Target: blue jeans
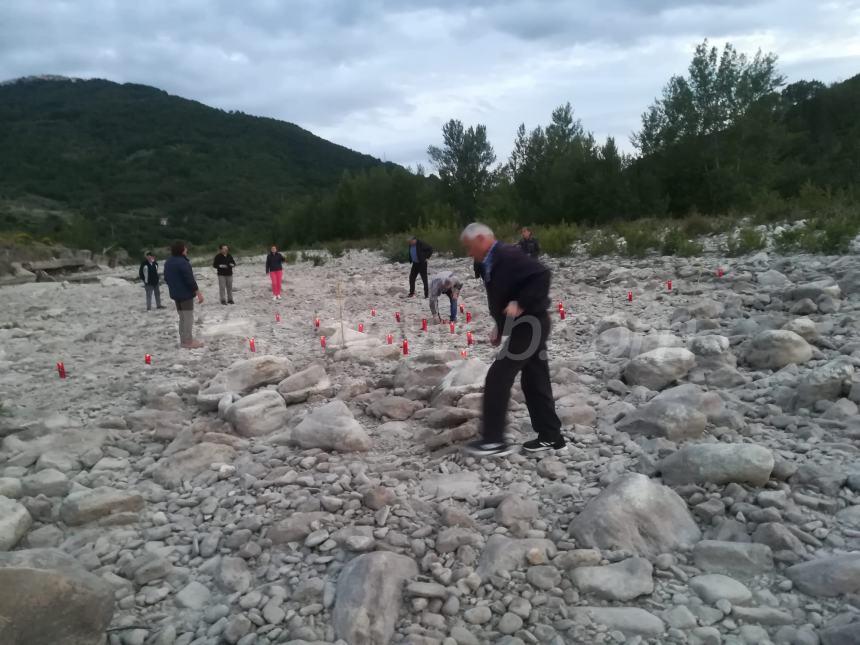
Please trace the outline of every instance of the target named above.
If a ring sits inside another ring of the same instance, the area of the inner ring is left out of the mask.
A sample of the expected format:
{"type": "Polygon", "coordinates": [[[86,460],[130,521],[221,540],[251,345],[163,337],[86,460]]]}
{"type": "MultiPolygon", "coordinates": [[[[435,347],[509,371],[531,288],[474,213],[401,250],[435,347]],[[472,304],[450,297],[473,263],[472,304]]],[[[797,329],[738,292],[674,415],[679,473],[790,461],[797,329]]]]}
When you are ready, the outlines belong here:
{"type": "Polygon", "coordinates": [[[458,309],[458,300],[450,294],[448,294],[450,301],[450,320],[455,323],[457,319],[458,309]]]}

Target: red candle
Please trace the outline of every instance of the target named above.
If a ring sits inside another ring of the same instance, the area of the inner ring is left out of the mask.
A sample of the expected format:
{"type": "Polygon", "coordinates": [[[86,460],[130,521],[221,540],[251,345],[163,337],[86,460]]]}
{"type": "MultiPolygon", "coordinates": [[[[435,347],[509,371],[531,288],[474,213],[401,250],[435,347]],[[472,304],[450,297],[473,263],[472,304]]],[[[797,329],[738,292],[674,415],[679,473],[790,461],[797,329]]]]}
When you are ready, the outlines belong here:
{"type": "Polygon", "coordinates": [[[422,331],[427,331],[428,329],[428,324],[427,319],[422,319],[422,331]]]}
{"type": "Polygon", "coordinates": [[[464,313],[464,306],[465,305],[461,304],[459,306],[460,313],[464,313]]]}
{"type": "Polygon", "coordinates": [[[559,310],[559,312],[561,320],[565,320],[566,318],[566,313],[564,309],[563,308],[559,310]]]}
{"type": "Polygon", "coordinates": [[[450,327],[450,333],[453,334],[455,333],[455,324],[454,322],[450,322],[449,329],[450,327]]]}
{"type": "Polygon", "coordinates": [[[373,308],[371,310],[371,316],[374,317],[376,316],[376,310],[377,309],[373,308]]]}
{"type": "Polygon", "coordinates": [[[321,348],[325,349],[326,347],[326,337],[324,336],[320,336],[320,342],[321,348]]]}
{"type": "Polygon", "coordinates": [[[254,338],[250,338],[249,341],[249,347],[251,352],[255,352],[256,351],[255,342],[254,338]]]}
{"type": "Polygon", "coordinates": [[[627,298],[628,302],[632,302],[633,300],[633,293],[632,291],[628,291],[627,298]]]}
{"type": "Polygon", "coordinates": [[[468,331],[466,335],[467,343],[470,347],[473,343],[473,335],[471,331],[468,331]]]}
{"type": "Polygon", "coordinates": [[[358,331],[361,333],[365,332],[364,331],[364,327],[363,323],[359,323],[358,326],[358,331]]]}
{"type": "Polygon", "coordinates": [[[464,359],[468,358],[467,357],[467,351],[465,350],[461,350],[461,357],[464,359]]]}
{"type": "Polygon", "coordinates": [[[320,320],[319,318],[315,318],[314,322],[314,326],[317,330],[320,326],[320,320]]]}
{"type": "Polygon", "coordinates": [[[388,334],[387,337],[387,344],[391,345],[392,343],[393,345],[393,336],[392,334],[388,334]]]}
{"type": "Polygon", "coordinates": [[[667,288],[670,292],[672,289],[672,280],[668,280],[667,283],[667,288]]]}
{"type": "Polygon", "coordinates": [[[281,321],[281,317],[279,313],[276,313],[275,316],[275,320],[276,322],[280,322],[281,321]]]}
{"type": "Polygon", "coordinates": [[[402,345],[402,351],[404,356],[409,354],[409,351],[408,340],[404,339],[402,345]]]}
{"type": "Polygon", "coordinates": [[[557,306],[559,311],[562,311],[564,308],[563,302],[561,301],[559,301],[558,306],[557,306]]]}
{"type": "Polygon", "coordinates": [[[395,312],[395,318],[398,323],[401,321],[401,316],[400,312],[395,312]]]}
{"type": "Polygon", "coordinates": [[[718,267],[717,272],[717,277],[722,278],[724,274],[724,271],[722,267],[718,267]]]}
{"type": "Polygon", "coordinates": [[[58,372],[59,378],[64,379],[66,378],[66,373],[65,369],[64,364],[63,362],[57,362],[56,366],[58,372]]]}
{"type": "Polygon", "coordinates": [[[150,365],[151,365],[152,359],[150,354],[145,354],[145,364],[150,365]]]}
{"type": "Polygon", "coordinates": [[[466,312],[466,321],[467,323],[471,323],[472,319],[472,315],[471,312],[466,312]]]}

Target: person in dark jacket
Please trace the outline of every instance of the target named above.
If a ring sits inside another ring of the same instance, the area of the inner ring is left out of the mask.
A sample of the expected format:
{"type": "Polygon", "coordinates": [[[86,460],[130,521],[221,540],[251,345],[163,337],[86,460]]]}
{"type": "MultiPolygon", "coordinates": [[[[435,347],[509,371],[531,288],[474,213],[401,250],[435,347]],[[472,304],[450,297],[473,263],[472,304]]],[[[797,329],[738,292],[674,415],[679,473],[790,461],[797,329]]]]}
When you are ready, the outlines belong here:
{"type": "Polygon", "coordinates": [[[147,311],[151,310],[152,297],[154,296],[157,309],[164,309],[161,303],[160,290],[160,283],[158,269],[158,264],[152,251],[146,253],[145,257],[139,268],[139,277],[145,289],[147,311]]]}
{"type": "Polygon", "coordinates": [[[187,257],[187,247],[183,241],[177,241],[171,247],[171,256],[164,264],[164,279],[168,286],[170,296],[175,302],[179,317],[180,347],[190,349],[202,347],[203,343],[193,338],[193,309],[195,296],[199,304],[203,304],[203,295],[196,282],[190,262],[187,257]]]}
{"type": "Polygon", "coordinates": [[[213,261],[213,267],[216,268],[218,277],[220,301],[222,305],[231,304],[235,304],[233,299],[232,288],[233,269],[236,265],[232,255],[229,254],[229,248],[225,243],[219,246],[219,252],[215,257],[213,261]]]}
{"type": "Polygon", "coordinates": [[[273,300],[281,300],[283,265],[285,261],[284,256],[278,251],[276,246],[272,245],[266,259],[266,272],[269,276],[271,281],[273,300]]]}
{"type": "Polygon", "coordinates": [[[522,237],[518,244],[519,248],[526,254],[533,258],[537,259],[540,254],[540,246],[537,239],[533,235],[532,231],[529,228],[525,227],[521,230],[522,237]]]}
{"type": "Polygon", "coordinates": [[[561,433],[561,424],[555,409],[546,350],[550,327],[548,312],[549,303],[550,271],[538,261],[527,255],[518,246],[500,244],[489,227],[475,223],[466,227],[461,236],[466,251],[475,260],[480,262],[480,272],[486,288],[489,311],[497,326],[490,339],[494,346],[500,346],[503,336],[509,337],[487,373],[483,399],[482,422],[482,438],[468,445],[465,451],[476,456],[500,456],[512,453],[514,449],[507,444],[504,435],[510,392],[517,374],[521,372],[521,383],[532,426],[539,437],[523,444],[522,449],[527,452],[564,449],[565,441],[561,433]]]}
{"type": "Polygon", "coordinates": [[[433,253],[432,247],[428,244],[420,240],[416,237],[412,237],[409,241],[409,256],[411,264],[409,283],[410,288],[409,297],[415,297],[415,286],[417,275],[421,277],[424,289],[424,299],[428,298],[428,261],[433,253]]]}

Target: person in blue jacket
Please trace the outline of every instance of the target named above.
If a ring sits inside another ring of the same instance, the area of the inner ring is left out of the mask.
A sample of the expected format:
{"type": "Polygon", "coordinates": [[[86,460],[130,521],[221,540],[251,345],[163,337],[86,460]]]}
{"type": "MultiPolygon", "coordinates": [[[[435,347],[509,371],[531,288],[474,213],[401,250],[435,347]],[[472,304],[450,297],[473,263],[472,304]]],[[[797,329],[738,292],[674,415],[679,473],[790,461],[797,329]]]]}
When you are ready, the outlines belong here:
{"type": "Polygon", "coordinates": [[[199,304],[203,303],[204,298],[196,282],[190,262],[187,256],[187,245],[181,241],[177,241],[171,247],[171,257],[167,259],[164,265],[163,276],[168,286],[170,298],[174,300],[179,316],[179,325],[180,347],[190,349],[203,347],[203,342],[193,339],[193,310],[195,296],[199,304]]]}

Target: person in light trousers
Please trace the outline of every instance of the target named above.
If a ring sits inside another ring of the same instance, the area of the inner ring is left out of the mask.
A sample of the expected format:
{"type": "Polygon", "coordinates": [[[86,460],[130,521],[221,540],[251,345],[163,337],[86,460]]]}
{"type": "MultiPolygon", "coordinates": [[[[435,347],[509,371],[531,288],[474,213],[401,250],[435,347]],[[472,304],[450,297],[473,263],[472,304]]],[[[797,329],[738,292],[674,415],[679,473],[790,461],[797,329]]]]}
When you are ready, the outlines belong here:
{"type": "Polygon", "coordinates": [[[193,349],[203,347],[203,342],[193,339],[193,316],[194,302],[195,296],[199,305],[203,303],[203,295],[196,282],[190,262],[187,257],[187,247],[183,241],[177,241],[171,247],[171,257],[165,262],[164,271],[164,279],[168,286],[171,299],[175,301],[177,311],[179,315],[179,325],[180,347],[187,349],[193,349]]]}

